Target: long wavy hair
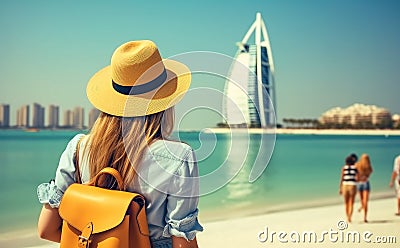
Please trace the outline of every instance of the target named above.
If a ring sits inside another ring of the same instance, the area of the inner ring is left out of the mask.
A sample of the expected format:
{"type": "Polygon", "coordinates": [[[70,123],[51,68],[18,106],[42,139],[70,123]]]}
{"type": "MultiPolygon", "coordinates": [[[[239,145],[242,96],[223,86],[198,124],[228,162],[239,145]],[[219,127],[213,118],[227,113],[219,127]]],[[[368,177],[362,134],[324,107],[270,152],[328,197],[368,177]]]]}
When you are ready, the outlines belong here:
{"type": "MultiPolygon", "coordinates": [[[[124,188],[125,190],[135,177],[137,168],[139,167],[146,149],[153,141],[160,139],[167,139],[173,130],[174,122],[174,108],[172,107],[164,111],[146,116],[134,117],[120,117],[114,116],[101,112],[90,132],[83,152],[87,155],[89,165],[90,179],[98,174],[100,170],[106,167],[111,167],[117,169],[120,173],[123,179],[124,188]]],[[[112,177],[102,176],[99,181],[98,185],[102,187],[111,188],[115,188],[116,184],[112,177]]]]}
{"type": "Polygon", "coordinates": [[[360,159],[356,164],[356,167],[358,171],[359,175],[369,177],[373,170],[371,164],[369,156],[366,154],[362,154],[361,158],[360,159]]]}

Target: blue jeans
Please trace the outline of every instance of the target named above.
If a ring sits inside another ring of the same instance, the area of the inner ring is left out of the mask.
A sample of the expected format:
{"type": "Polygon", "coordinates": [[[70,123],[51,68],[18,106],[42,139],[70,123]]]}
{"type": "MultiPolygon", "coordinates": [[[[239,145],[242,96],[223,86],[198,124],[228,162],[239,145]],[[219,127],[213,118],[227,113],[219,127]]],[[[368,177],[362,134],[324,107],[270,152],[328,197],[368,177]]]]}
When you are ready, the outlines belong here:
{"type": "Polygon", "coordinates": [[[370,185],[369,181],[364,181],[366,182],[359,182],[358,185],[358,191],[370,191],[370,185]]]}

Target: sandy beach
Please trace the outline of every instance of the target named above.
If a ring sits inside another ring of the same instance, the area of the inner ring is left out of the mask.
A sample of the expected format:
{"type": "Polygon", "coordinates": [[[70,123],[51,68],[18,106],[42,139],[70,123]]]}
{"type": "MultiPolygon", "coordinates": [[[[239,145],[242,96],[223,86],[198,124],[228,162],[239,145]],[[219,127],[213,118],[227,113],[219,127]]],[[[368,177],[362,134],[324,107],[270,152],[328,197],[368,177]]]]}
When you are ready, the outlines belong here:
{"type": "MultiPolygon", "coordinates": [[[[266,129],[258,128],[231,128],[233,129],[225,128],[207,128],[202,131],[209,133],[229,133],[234,132],[238,133],[261,134],[265,133],[286,134],[314,135],[368,135],[391,136],[400,136],[400,130],[392,129],[310,129],[303,129],[281,128],[266,129]]],[[[192,131],[191,129],[186,131],[192,131]]]]}
{"type": "MultiPolygon", "coordinates": [[[[383,247],[397,247],[400,242],[400,217],[395,216],[396,204],[395,198],[391,199],[381,199],[371,201],[369,207],[369,223],[364,223],[362,214],[355,211],[352,223],[345,222],[344,206],[340,205],[336,205],[280,212],[231,220],[207,223],[204,224],[205,232],[198,235],[200,247],[345,247],[367,247],[371,247],[375,246],[379,243],[383,247]]],[[[358,207],[359,203],[354,206],[358,207]]]]}
{"type": "MultiPolygon", "coordinates": [[[[203,233],[198,234],[199,247],[315,247],[360,247],[375,247],[379,242],[380,247],[398,247],[400,240],[400,217],[394,215],[397,201],[393,198],[372,200],[369,206],[369,223],[363,223],[362,214],[355,211],[352,223],[345,222],[344,208],[341,204],[328,206],[278,212],[229,220],[202,223],[205,229],[203,233]]],[[[42,241],[37,238],[34,229],[32,232],[23,234],[0,234],[0,247],[39,247],[44,248],[57,247],[57,245],[42,241]]],[[[354,207],[358,207],[358,201],[354,207]]]]}

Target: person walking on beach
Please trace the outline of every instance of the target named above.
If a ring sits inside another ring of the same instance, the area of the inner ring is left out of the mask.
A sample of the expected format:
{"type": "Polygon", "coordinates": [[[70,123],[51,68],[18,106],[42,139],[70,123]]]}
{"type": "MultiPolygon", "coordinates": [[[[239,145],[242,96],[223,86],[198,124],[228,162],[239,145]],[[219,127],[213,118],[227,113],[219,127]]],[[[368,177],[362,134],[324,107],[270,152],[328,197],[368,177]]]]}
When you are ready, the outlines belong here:
{"type": "Polygon", "coordinates": [[[345,160],[345,165],[342,167],[340,183],[339,188],[339,194],[343,195],[344,199],[345,206],[345,210],[348,222],[351,223],[351,220],[352,216],[355,197],[357,189],[356,190],[357,174],[357,169],[354,164],[354,159],[352,156],[348,156],[345,160]]]}
{"type": "Polygon", "coordinates": [[[394,161],[394,166],[390,182],[389,186],[392,188],[394,185],[395,187],[397,199],[397,209],[398,207],[396,214],[398,216],[400,216],[400,155],[396,157],[394,161]]]}
{"type": "Polygon", "coordinates": [[[349,155],[352,159],[353,158],[354,165],[358,160],[358,156],[354,153],[352,153],[349,155]]]}
{"type": "MultiPolygon", "coordinates": [[[[124,185],[130,191],[142,194],[146,200],[146,209],[152,247],[157,248],[163,247],[182,248],[197,247],[196,233],[204,230],[198,221],[199,180],[197,163],[193,149],[185,143],[167,140],[174,126],[174,105],[178,103],[189,89],[191,78],[189,69],[179,62],[161,58],[157,46],[149,40],[127,42],[116,49],[111,59],[111,65],[97,72],[90,80],[87,86],[87,95],[90,102],[102,112],[88,135],[78,134],[68,144],[60,159],[53,184],[44,184],[38,187],[38,197],[44,204],[38,222],[38,230],[40,238],[60,242],[62,220],[59,215],[58,208],[64,192],[75,180],[75,154],[79,154],[79,169],[83,183],[87,182],[105,167],[112,167],[118,170],[123,178],[124,185]]],[[[102,186],[111,184],[110,178],[105,178],[102,186]]]]}
{"type": "Polygon", "coordinates": [[[364,209],[364,222],[368,222],[367,219],[368,204],[370,189],[370,185],[369,178],[373,171],[370,160],[369,156],[366,154],[362,154],[361,158],[360,159],[355,165],[356,168],[358,173],[358,181],[357,186],[360,198],[361,203],[361,207],[359,208],[359,212],[364,209]]]}

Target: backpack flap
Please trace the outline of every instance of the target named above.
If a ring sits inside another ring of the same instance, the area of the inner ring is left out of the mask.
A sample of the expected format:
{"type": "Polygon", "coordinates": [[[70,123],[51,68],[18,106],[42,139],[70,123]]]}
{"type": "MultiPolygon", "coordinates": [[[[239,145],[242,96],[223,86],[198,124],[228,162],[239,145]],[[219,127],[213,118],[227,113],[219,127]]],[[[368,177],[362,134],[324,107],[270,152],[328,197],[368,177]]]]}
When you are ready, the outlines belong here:
{"type": "MultiPolygon", "coordinates": [[[[98,187],[80,184],[71,184],[65,192],[60,205],[59,212],[62,219],[78,230],[82,231],[92,222],[93,234],[103,232],[111,229],[122,223],[131,204],[137,205],[138,208],[143,207],[133,200],[136,197],[141,197],[140,195],[129,192],[105,189],[98,187]]],[[[137,218],[139,226],[141,225],[141,218],[137,218]]]]}

